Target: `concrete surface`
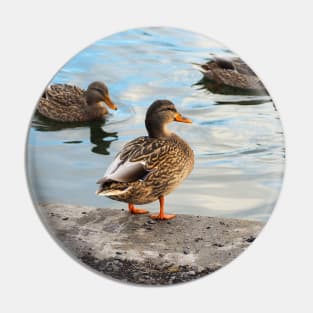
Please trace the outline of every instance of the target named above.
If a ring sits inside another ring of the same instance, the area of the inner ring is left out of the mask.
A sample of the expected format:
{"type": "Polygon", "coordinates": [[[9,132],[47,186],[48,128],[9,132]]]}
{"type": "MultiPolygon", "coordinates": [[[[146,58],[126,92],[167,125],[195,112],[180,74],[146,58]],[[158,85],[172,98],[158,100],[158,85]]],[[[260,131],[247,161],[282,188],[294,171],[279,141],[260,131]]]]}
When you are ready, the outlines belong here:
{"type": "Polygon", "coordinates": [[[126,209],[119,210],[56,204],[40,205],[39,211],[52,233],[71,254],[97,271],[115,278],[129,282],[152,285],[164,285],[188,281],[213,272],[227,264],[235,258],[254,241],[264,224],[260,222],[253,221],[188,215],[178,215],[175,219],[168,221],[155,221],[150,219],[148,215],[131,215],[126,209]]]}

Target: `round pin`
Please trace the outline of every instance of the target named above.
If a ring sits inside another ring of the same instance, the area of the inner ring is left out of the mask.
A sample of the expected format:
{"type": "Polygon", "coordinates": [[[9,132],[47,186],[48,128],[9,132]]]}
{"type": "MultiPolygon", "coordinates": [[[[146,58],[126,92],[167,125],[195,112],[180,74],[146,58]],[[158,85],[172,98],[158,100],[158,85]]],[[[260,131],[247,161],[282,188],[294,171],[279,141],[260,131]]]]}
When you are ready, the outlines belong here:
{"type": "Polygon", "coordinates": [[[255,240],[270,216],[278,197],[283,178],[285,157],[284,138],[278,111],[263,83],[257,75],[238,55],[219,43],[203,35],[185,30],[165,27],[146,27],[118,33],[97,41],[76,55],[58,71],[41,94],[31,121],[27,142],[27,172],[30,191],[36,208],[44,224],[61,246],[76,259],[98,273],[126,282],[148,285],[166,285],[190,281],[212,273],[226,265],[239,255],[255,240]]]}

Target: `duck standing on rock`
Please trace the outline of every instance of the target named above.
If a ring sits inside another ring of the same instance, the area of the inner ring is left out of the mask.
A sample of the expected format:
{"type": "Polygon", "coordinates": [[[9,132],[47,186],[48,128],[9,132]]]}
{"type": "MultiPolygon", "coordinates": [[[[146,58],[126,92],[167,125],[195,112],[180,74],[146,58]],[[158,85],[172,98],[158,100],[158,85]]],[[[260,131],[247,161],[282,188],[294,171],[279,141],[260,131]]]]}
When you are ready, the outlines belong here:
{"type": "Polygon", "coordinates": [[[56,121],[67,122],[82,122],[101,119],[108,114],[108,110],[102,103],[107,103],[108,107],[117,111],[117,106],[112,101],[109,96],[109,92],[107,87],[104,83],[96,81],[90,84],[86,90],[79,88],[80,87],[64,84],[57,84],[49,86],[45,91],[38,104],[37,109],[39,113],[48,118],[56,121]]]}
{"type": "Polygon", "coordinates": [[[144,204],[159,200],[160,206],[160,212],[150,216],[154,219],[166,220],[174,218],[175,214],[164,214],[164,197],[172,191],[189,175],[193,168],[194,162],[194,154],[191,148],[185,141],[175,134],[169,131],[167,125],[174,121],[178,122],[191,123],[191,120],[183,116],[176,110],[175,106],[171,101],[165,100],[156,100],[147,110],[145,122],[148,136],[139,137],[127,143],[117,155],[102,178],[97,183],[101,185],[97,192],[98,195],[106,196],[112,199],[128,203],[128,208],[131,213],[136,214],[144,214],[149,212],[147,210],[135,208],[135,204],[144,204]]]}

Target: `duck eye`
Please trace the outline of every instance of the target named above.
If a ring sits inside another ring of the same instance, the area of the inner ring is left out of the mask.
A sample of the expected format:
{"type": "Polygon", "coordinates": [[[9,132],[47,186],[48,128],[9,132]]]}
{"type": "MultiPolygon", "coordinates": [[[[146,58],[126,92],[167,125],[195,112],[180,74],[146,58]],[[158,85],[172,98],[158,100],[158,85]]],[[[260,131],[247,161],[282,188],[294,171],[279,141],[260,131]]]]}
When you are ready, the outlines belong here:
{"type": "Polygon", "coordinates": [[[173,112],[177,112],[176,108],[170,107],[162,107],[164,108],[160,108],[159,107],[158,112],[166,112],[170,111],[173,112]]]}
{"type": "Polygon", "coordinates": [[[161,108],[163,109],[159,110],[159,112],[163,112],[168,111],[176,112],[176,110],[175,109],[170,107],[165,107],[167,108],[161,108]]]}
{"type": "Polygon", "coordinates": [[[96,89],[97,91],[101,93],[103,93],[103,91],[101,89],[97,88],[96,89]]]}

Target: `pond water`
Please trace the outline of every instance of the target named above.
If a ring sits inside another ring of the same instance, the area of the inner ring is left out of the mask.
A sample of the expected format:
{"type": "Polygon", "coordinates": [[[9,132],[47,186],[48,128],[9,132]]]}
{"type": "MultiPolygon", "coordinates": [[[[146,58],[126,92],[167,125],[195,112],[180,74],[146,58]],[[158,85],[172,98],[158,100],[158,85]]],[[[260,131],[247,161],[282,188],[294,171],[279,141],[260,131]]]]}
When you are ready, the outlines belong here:
{"type": "MultiPolygon", "coordinates": [[[[97,188],[96,182],[102,175],[116,154],[126,142],[138,136],[145,135],[144,118],[147,107],[156,99],[168,99],[174,102],[179,111],[193,120],[193,124],[171,123],[170,128],[189,143],[195,153],[196,158],[195,167],[190,176],[171,194],[166,198],[166,209],[168,213],[180,213],[241,218],[265,221],[269,217],[277,199],[281,187],[284,167],[284,141],[281,122],[269,94],[257,95],[219,94],[213,93],[199,85],[202,75],[192,63],[202,63],[208,60],[211,54],[234,56],[231,51],[205,36],[182,30],[169,28],[143,28],[116,34],[99,41],[85,49],[69,61],[55,76],[50,83],[64,83],[73,84],[86,88],[90,82],[98,80],[105,82],[109,87],[111,98],[119,106],[119,110],[110,114],[105,121],[71,125],[53,122],[34,114],[29,133],[27,149],[27,167],[31,191],[35,202],[64,203],[121,209],[126,208],[126,204],[94,195],[97,188]]],[[[144,206],[153,212],[158,211],[158,201],[144,206]]]]}

